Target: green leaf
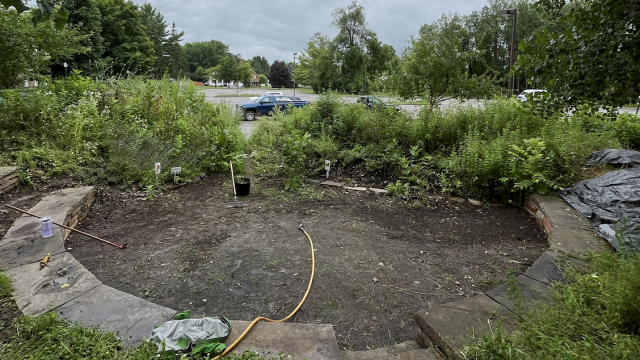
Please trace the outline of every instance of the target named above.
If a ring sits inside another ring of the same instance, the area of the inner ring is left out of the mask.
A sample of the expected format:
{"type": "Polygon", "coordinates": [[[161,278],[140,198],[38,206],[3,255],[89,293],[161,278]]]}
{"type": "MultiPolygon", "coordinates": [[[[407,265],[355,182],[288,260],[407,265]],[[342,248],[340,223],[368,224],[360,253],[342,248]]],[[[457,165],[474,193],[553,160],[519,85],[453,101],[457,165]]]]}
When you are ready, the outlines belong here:
{"type": "Polygon", "coordinates": [[[69,11],[63,10],[56,12],[54,22],[57,29],[62,30],[66,24],[68,20],[69,15],[69,11]]]}
{"type": "Polygon", "coordinates": [[[40,11],[44,14],[50,14],[54,12],[55,8],[55,7],[52,1],[42,0],[37,0],[37,5],[40,11]]]}
{"type": "Polygon", "coordinates": [[[18,13],[21,13],[30,9],[29,7],[22,3],[22,1],[18,0],[0,0],[0,4],[1,4],[6,8],[12,7],[12,6],[16,9],[18,13]]]}

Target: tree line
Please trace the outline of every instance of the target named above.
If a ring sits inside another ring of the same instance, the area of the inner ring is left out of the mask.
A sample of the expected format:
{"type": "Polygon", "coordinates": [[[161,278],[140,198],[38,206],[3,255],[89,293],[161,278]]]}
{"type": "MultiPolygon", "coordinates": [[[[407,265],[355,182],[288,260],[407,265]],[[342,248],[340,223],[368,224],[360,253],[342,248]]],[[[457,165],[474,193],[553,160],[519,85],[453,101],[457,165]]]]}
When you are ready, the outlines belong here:
{"type": "Polygon", "coordinates": [[[142,75],[158,79],[166,75],[172,78],[188,78],[202,82],[211,78],[228,82],[237,79],[247,84],[255,72],[260,75],[260,82],[266,84],[270,69],[269,60],[258,55],[249,60],[243,60],[239,55],[231,54],[228,45],[216,40],[182,44],[184,32],[178,31],[175,23],[168,24],[161,13],[148,2],[140,6],[126,0],[37,0],[37,7],[29,8],[27,1],[9,0],[0,0],[0,54],[0,87],[15,87],[22,79],[39,79],[48,76],[58,77],[73,71],[94,78],[112,76],[142,75]]]}
{"type": "Polygon", "coordinates": [[[548,104],[575,107],[584,102],[590,102],[597,106],[619,106],[637,101],[640,94],[640,84],[636,76],[640,63],[640,37],[636,29],[640,21],[640,0],[490,0],[483,8],[466,15],[454,13],[443,14],[437,21],[423,25],[415,36],[410,37],[402,54],[397,55],[392,47],[378,41],[375,33],[367,28],[365,9],[354,0],[349,6],[334,10],[332,26],[340,30],[333,40],[320,33],[313,35],[300,57],[300,65],[294,74],[298,82],[313,86],[315,93],[330,90],[365,93],[373,90],[396,94],[405,99],[423,98],[434,104],[448,97],[479,97],[505,94],[509,75],[514,75],[514,91],[532,88],[547,89],[548,104]],[[514,16],[499,16],[500,11],[517,9],[517,22],[514,51],[517,58],[513,71],[509,72],[509,58],[514,16]]]}

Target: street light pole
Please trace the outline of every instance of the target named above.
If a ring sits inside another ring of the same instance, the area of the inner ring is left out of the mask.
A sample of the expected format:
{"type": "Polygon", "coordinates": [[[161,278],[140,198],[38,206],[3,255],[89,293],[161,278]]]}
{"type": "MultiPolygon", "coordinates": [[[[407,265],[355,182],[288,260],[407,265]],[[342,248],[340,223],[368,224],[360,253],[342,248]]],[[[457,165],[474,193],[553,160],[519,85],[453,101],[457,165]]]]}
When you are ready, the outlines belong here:
{"type": "Polygon", "coordinates": [[[515,56],[515,40],[516,36],[517,16],[517,9],[503,10],[497,13],[500,16],[513,16],[513,20],[512,35],[510,49],[509,71],[510,75],[508,87],[508,97],[511,97],[513,92],[515,80],[514,74],[512,74],[512,70],[515,56]]]}
{"type": "Polygon", "coordinates": [[[239,93],[239,69],[241,58],[239,53],[238,56],[239,61],[237,65],[237,75],[236,82],[237,92],[237,96],[239,93]]]}
{"type": "Polygon", "coordinates": [[[295,73],[295,69],[296,59],[297,53],[294,53],[293,70],[294,74],[293,78],[294,92],[294,97],[296,94],[296,88],[295,73]]]}
{"type": "Polygon", "coordinates": [[[67,76],[67,67],[68,65],[65,61],[63,64],[65,72],[65,79],[67,76]]]}

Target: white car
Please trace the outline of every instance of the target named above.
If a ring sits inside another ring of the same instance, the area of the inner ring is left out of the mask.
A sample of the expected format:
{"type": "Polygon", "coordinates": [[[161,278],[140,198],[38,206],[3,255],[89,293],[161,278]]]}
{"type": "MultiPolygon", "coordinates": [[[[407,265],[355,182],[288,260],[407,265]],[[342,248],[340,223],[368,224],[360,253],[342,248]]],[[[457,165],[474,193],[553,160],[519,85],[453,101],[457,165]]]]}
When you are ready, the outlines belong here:
{"type": "Polygon", "coordinates": [[[537,96],[541,96],[542,94],[547,92],[546,90],[538,89],[527,89],[529,90],[525,90],[517,96],[517,100],[518,99],[523,102],[526,102],[528,98],[533,98],[537,96]]]}
{"type": "Polygon", "coordinates": [[[250,97],[249,100],[250,101],[254,102],[260,98],[267,95],[271,95],[282,96],[283,94],[283,92],[279,91],[270,91],[262,94],[261,96],[257,97],[250,97]]]}

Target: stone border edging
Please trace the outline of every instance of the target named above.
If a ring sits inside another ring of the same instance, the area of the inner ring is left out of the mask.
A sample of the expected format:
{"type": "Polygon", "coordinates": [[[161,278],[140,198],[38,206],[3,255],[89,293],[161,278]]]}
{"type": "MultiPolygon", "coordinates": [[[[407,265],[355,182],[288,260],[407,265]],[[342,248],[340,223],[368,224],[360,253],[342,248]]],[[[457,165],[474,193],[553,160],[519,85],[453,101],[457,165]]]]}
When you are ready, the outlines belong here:
{"type": "MultiPolygon", "coordinates": [[[[13,295],[17,305],[25,315],[37,315],[51,311],[54,311],[67,320],[86,326],[95,326],[104,331],[115,331],[121,338],[125,346],[132,347],[139,345],[145,338],[149,337],[154,326],[165,322],[175,315],[175,311],[119,291],[103,284],[70,254],[66,251],[64,242],[71,231],[55,227],[54,236],[46,239],[41,237],[39,219],[24,214],[15,221],[0,244],[0,262],[7,268],[6,272],[13,280],[14,291],[13,295]],[[41,268],[39,263],[50,252],[51,257],[47,267],[41,268]]],[[[54,221],[75,228],[79,222],[86,217],[95,199],[93,187],[81,187],[55,191],[29,210],[33,213],[42,216],[50,216],[54,221]]]]}
{"type": "MultiPolygon", "coordinates": [[[[14,289],[13,295],[17,305],[25,315],[37,315],[53,311],[68,320],[87,327],[96,325],[101,331],[117,333],[128,348],[137,346],[150,336],[154,327],[172,319],[177,311],[147,301],[103,284],[65,249],[64,242],[70,232],[56,227],[52,237],[45,239],[41,237],[39,219],[24,214],[16,220],[0,243],[0,263],[7,268],[6,273],[12,278],[14,289]],[[48,253],[52,254],[49,265],[41,269],[39,263],[48,253]]],[[[234,349],[232,353],[240,353],[247,347],[263,355],[276,354],[281,351],[300,359],[318,360],[339,359],[339,350],[331,324],[260,323],[244,340],[245,346],[234,349]]],[[[95,199],[93,186],[56,191],[44,198],[28,211],[41,216],[51,216],[54,221],[73,227],[86,217],[95,199]]],[[[250,322],[232,320],[233,329],[225,341],[227,346],[240,335],[250,322]]]]}
{"type": "Polygon", "coordinates": [[[14,189],[19,179],[17,173],[19,168],[16,166],[7,166],[5,167],[0,167],[0,194],[8,192],[14,189]]]}
{"type": "MultiPolygon", "coordinates": [[[[607,243],[594,233],[590,223],[559,197],[536,195],[529,196],[525,204],[525,209],[534,216],[547,235],[551,246],[524,273],[516,278],[516,284],[520,290],[527,306],[538,300],[542,299],[549,293],[549,287],[552,283],[564,280],[563,271],[556,263],[556,259],[561,252],[574,257],[579,257],[591,251],[603,251],[609,248],[607,243]]],[[[505,331],[515,330],[514,304],[508,299],[507,292],[509,285],[505,283],[483,294],[419,311],[414,314],[414,319],[419,327],[416,337],[424,342],[425,339],[436,345],[451,359],[462,360],[461,350],[470,336],[476,338],[495,329],[500,320],[505,331]]]]}

